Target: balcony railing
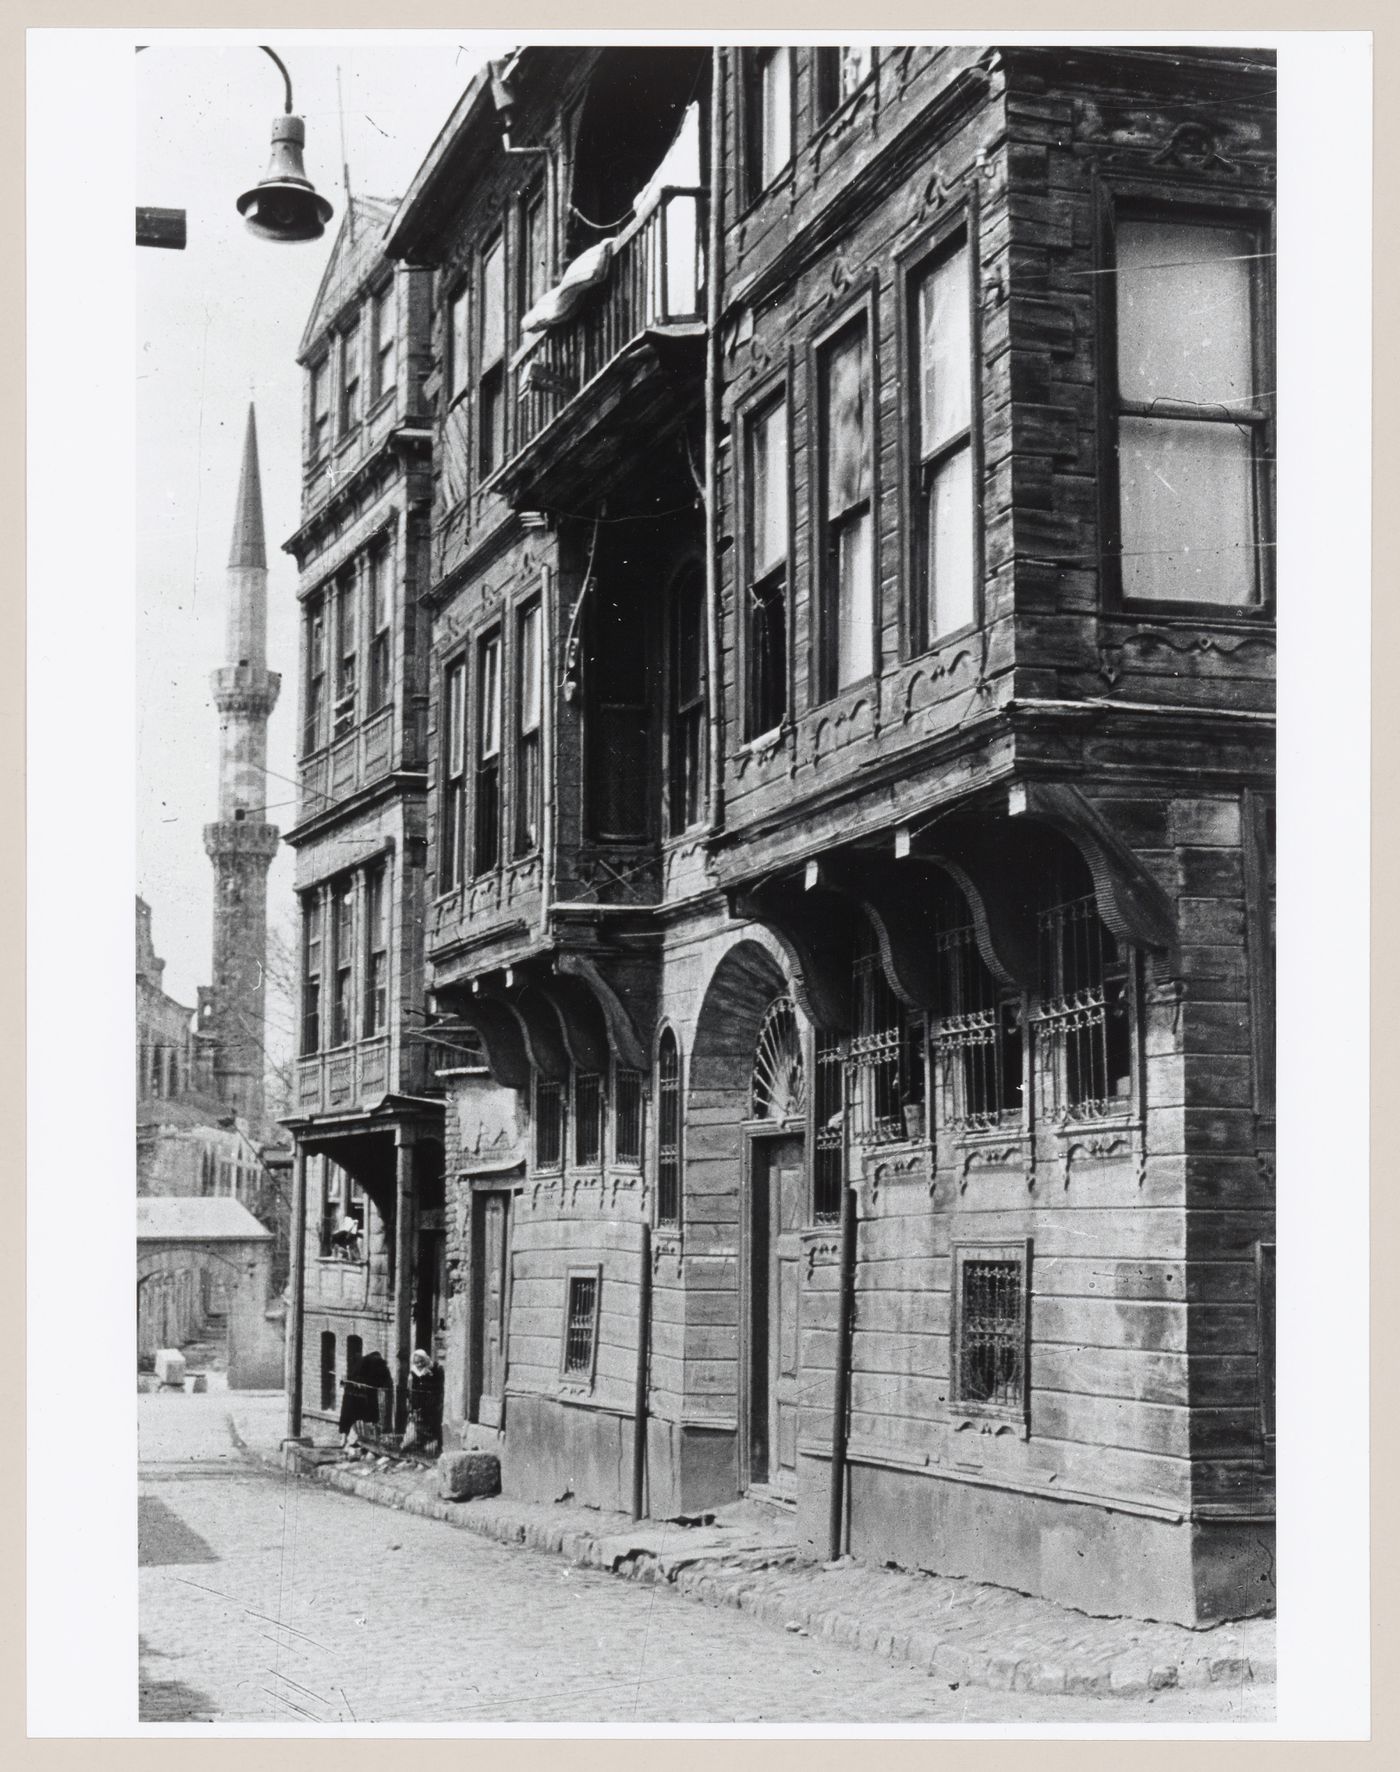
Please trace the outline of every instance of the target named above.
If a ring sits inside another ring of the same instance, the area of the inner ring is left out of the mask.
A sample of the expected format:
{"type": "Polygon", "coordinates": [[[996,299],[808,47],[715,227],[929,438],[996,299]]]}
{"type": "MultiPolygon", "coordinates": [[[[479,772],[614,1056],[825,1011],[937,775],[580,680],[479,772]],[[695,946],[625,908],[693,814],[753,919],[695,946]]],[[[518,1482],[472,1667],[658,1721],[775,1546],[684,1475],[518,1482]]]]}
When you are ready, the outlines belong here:
{"type": "Polygon", "coordinates": [[[583,297],[578,310],[517,353],[518,450],[529,444],[630,344],[649,330],[703,320],[706,192],[699,188],[667,187],[654,208],[618,236],[603,281],[583,297]]]}
{"type": "Polygon", "coordinates": [[[385,707],[329,744],[303,758],[300,767],[299,822],[314,817],[387,772],[391,765],[393,707],[385,707]]]}

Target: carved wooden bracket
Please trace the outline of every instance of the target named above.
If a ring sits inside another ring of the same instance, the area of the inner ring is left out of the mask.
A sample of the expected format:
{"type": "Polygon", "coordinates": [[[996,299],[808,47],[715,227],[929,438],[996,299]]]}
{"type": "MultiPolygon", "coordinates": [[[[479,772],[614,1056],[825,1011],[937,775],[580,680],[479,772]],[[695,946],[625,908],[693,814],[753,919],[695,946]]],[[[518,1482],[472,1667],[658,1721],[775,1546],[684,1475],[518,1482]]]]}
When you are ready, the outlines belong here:
{"type": "Polygon", "coordinates": [[[500,1003],[516,1022],[532,1067],[547,1082],[562,1082],[567,1079],[569,1067],[558,1014],[550,1003],[535,990],[528,988],[512,994],[490,988],[485,992],[489,1000],[500,1003]]]}
{"type": "Polygon", "coordinates": [[[581,1071],[606,1074],[609,1052],[606,1028],[595,997],[583,981],[556,973],[540,983],[538,988],[553,1007],[560,1022],[564,1043],[570,1059],[581,1071]]]}
{"type": "Polygon", "coordinates": [[[650,1066],[650,1040],[638,1029],[631,1012],[593,957],[566,951],[557,956],[556,967],[560,974],[582,980],[592,993],[600,1011],[613,1049],[621,1063],[627,1068],[645,1072],[650,1066]]]}
{"type": "Polygon", "coordinates": [[[459,1019],[477,1032],[482,1042],[488,1066],[495,1081],[505,1087],[522,1090],[529,1086],[531,1074],[530,1063],[517,1019],[504,1005],[487,997],[463,992],[451,1006],[459,1019]]]}

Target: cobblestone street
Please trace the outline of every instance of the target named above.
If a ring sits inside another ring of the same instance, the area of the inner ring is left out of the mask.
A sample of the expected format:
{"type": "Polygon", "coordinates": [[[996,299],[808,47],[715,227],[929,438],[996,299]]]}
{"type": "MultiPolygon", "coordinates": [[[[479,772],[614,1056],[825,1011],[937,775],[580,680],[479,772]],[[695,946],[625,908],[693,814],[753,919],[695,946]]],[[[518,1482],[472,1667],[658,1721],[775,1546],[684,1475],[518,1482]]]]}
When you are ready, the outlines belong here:
{"type": "Polygon", "coordinates": [[[641,1587],[308,1484],[253,1471],[237,1456],[228,1429],[225,1395],[141,1397],[140,1544],[141,1716],[144,1721],[240,1721],[277,1726],[382,1722],[850,1723],[940,1725],[1007,1722],[1127,1725],[1251,1721],[1238,1692],[1164,1692],[1139,1701],[1044,1696],[960,1687],[843,1647],[782,1632],[737,1612],[695,1605],[664,1588],[641,1587]]]}

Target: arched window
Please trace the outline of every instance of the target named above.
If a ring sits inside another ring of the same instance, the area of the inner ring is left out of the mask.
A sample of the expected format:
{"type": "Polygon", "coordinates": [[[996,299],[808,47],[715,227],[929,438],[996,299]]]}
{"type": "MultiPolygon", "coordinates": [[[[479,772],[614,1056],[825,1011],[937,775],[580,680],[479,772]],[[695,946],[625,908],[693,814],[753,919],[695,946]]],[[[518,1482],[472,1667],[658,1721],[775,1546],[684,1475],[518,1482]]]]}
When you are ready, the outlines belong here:
{"type": "Polygon", "coordinates": [[[751,1087],[751,1110],[753,1118],[783,1121],[802,1118],[805,1112],[806,1084],[801,1035],[792,998],[783,994],[775,999],[765,1014],[757,1040],[751,1087]]]}
{"type": "Polygon", "coordinates": [[[673,1032],[668,1027],[662,1034],[659,1048],[657,1074],[657,1223],[663,1225],[680,1225],[681,1127],[680,1066],[678,1046],[673,1032]]]}

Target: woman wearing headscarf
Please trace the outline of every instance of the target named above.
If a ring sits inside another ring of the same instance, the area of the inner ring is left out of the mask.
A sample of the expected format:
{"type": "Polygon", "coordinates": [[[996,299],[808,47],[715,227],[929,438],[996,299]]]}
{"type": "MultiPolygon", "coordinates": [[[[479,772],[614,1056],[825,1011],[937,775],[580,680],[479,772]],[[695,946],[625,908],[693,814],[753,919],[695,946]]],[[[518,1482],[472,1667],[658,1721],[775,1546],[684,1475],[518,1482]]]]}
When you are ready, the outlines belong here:
{"type": "Polygon", "coordinates": [[[422,1451],[440,1451],[444,1397],[444,1380],[442,1370],[425,1350],[419,1349],[412,1354],[409,1375],[409,1410],[412,1427],[412,1444],[422,1451]]]}
{"type": "Polygon", "coordinates": [[[381,1417],[380,1391],[392,1388],[392,1376],[381,1352],[374,1350],[360,1358],[348,1373],[345,1380],[339,1424],[342,1445],[346,1444],[350,1430],[357,1422],[364,1421],[378,1425],[381,1417]]]}

